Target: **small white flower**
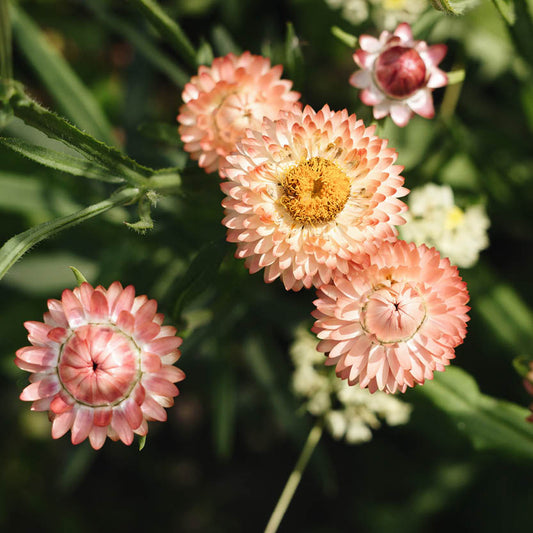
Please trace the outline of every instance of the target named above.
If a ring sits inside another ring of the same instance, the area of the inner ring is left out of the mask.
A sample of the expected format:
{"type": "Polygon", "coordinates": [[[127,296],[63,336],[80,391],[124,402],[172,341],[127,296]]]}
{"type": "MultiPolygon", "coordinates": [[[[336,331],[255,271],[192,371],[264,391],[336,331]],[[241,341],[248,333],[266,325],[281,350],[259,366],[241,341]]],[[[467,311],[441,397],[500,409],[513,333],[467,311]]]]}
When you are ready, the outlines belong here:
{"type": "Polygon", "coordinates": [[[381,425],[380,419],[384,420],[390,425],[398,425],[407,423],[412,407],[392,395],[379,392],[372,394],[358,387],[352,387],[336,377],[333,369],[324,365],[325,357],[316,350],[317,338],[304,327],[300,327],[296,330],[295,339],[290,349],[290,355],[295,367],[292,382],[293,392],[305,400],[305,407],[313,416],[324,416],[325,426],[335,439],[345,438],[348,443],[352,444],[369,441],[372,437],[371,429],[378,429],[381,425]]]}
{"type": "Polygon", "coordinates": [[[471,267],[478,261],[480,251],[488,247],[489,243],[487,232],[490,222],[483,205],[476,204],[463,210],[456,205],[451,187],[443,185],[428,184],[412,191],[409,197],[409,203],[410,209],[406,215],[407,222],[401,229],[401,235],[403,239],[414,242],[418,245],[424,243],[430,246],[434,246],[445,256],[449,257],[451,262],[461,267],[471,267]]]}

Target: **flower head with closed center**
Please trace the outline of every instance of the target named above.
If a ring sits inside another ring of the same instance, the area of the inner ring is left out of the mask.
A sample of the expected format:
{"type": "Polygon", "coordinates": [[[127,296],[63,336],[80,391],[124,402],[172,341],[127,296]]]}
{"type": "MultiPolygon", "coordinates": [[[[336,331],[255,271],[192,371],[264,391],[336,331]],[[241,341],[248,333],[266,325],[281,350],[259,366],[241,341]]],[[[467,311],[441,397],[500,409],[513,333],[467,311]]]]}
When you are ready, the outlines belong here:
{"type": "Polygon", "coordinates": [[[321,340],[317,348],[328,356],[328,365],[335,365],[338,376],[373,392],[379,390],[392,393],[401,391],[432,378],[435,370],[442,371],[455,355],[453,349],[463,341],[466,334],[468,292],[456,269],[433,248],[398,241],[394,243],[383,243],[364,268],[353,265],[347,275],[336,273],[330,283],[320,288],[315,303],[317,309],[312,313],[316,320],[313,330],[321,340]]]}
{"type": "Polygon", "coordinates": [[[265,119],[262,131],[249,131],[237,147],[237,151],[228,156],[220,172],[228,180],[220,185],[226,196],[223,202],[226,215],[222,223],[228,228],[227,239],[238,244],[236,257],[245,258],[251,274],[265,268],[265,281],[270,282],[280,276],[287,289],[318,286],[329,281],[333,270],[338,269],[346,273],[350,261],[365,262],[369,251],[383,240],[393,240],[397,234],[396,226],[403,223],[402,213],[406,205],[398,199],[407,193],[400,172],[402,167],[394,165],[397,155],[395,151],[386,147],[387,141],[375,136],[373,127],[368,128],[354,115],[348,115],[347,111],[335,112],[325,106],[319,112],[307,106],[302,112],[286,114],[276,121],[265,119]]]}
{"type": "Polygon", "coordinates": [[[199,166],[210,172],[217,170],[226,155],[235,149],[235,145],[242,137],[247,128],[259,129],[264,117],[275,119],[280,111],[300,108],[299,100],[300,94],[290,90],[292,81],[281,79],[282,65],[271,67],[270,59],[246,52],[239,56],[232,54],[214,59],[211,67],[200,66],[198,72],[185,87],[182,96],[184,103],[177,118],[180,124],[179,130],[186,151],[191,153],[192,158],[199,161],[199,166]]]}
{"type": "Polygon", "coordinates": [[[429,46],[423,41],[417,41],[413,39],[411,28],[408,23],[401,23],[392,34],[384,30],[378,39],[367,35],[361,35],[359,39],[360,48],[353,56],[355,63],[361,68],[350,77],[350,84],[362,90],[360,96],[364,104],[373,107],[374,118],[379,119],[390,114],[393,121],[399,126],[405,126],[415,113],[427,118],[432,118],[434,114],[432,91],[436,88],[445,86],[448,82],[447,75],[436,66],[445,57],[447,47],[443,44],[429,46]]]}
{"type": "Polygon", "coordinates": [[[49,411],[52,422],[52,436],[57,439],[71,429],[73,444],[78,444],[88,437],[93,448],[98,449],[104,444],[106,437],[131,444],[134,433],[143,436],[148,432],[147,420],[166,420],[165,407],[170,407],[178,391],[174,383],[184,379],[184,373],[172,364],[179,358],[180,338],[175,336],[177,330],[170,326],[162,326],[163,315],[156,313],[158,303],[143,296],[136,296],[133,286],[124,287],[115,281],[107,290],[101,286],[94,288],[86,282],[76,289],[63,291],[61,300],[49,300],[43,322],[25,322],[31,346],[18,349],[15,363],[22,369],[32,372],[31,383],[21,394],[21,400],[33,401],[32,410],[49,411]]]}

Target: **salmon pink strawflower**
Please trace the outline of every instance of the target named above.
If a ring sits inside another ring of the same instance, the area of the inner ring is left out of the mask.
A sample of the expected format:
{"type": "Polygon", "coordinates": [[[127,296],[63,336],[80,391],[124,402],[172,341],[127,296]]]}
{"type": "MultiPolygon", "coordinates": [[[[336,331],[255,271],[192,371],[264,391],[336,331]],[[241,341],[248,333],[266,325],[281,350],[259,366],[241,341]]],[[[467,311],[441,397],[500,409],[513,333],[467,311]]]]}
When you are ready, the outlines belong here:
{"type": "Polygon", "coordinates": [[[292,81],[281,79],[282,65],[271,67],[270,59],[246,52],[239,56],[232,54],[214,59],[211,67],[200,66],[198,72],[185,87],[182,95],[183,103],[177,118],[180,124],[179,131],[186,151],[191,153],[192,159],[199,161],[199,166],[210,172],[217,170],[221,161],[227,154],[235,149],[235,144],[243,135],[246,128],[260,129],[263,117],[275,119],[280,111],[301,107],[297,102],[301,94],[291,90],[292,81]]]}
{"type": "Polygon", "coordinates": [[[229,180],[220,185],[227,197],[223,201],[226,215],[222,223],[228,228],[227,240],[237,243],[236,258],[246,258],[246,265],[252,274],[264,268],[264,281],[271,282],[280,276],[287,290],[321,285],[330,281],[333,269],[346,273],[350,261],[364,262],[366,253],[378,242],[394,239],[397,234],[396,225],[405,223],[400,214],[407,208],[398,198],[407,194],[400,172],[403,168],[394,164],[398,153],[387,147],[387,141],[374,135],[375,127],[366,128],[362,121],[345,111],[334,112],[326,105],[318,113],[308,106],[302,112],[290,113],[275,121],[265,119],[261,131],[249,131],[222,167],[221,174],[229,180]]]}
{"type": "Polygon", "coordinates": [[[394,243],[383,243],[366,268],[362,269],[353,264],[347,275],[335,274],[331,283],[320,288],[317,293],[316,308],[312,315],[316,318],[313,330],[321,340],[316,349],[327,354],[326,365],[335,365],[337,376],[372,392],[379,390],[394,393],[433,378],[434,371],[442,371],[455,356],[454,348],[463,342],[466,333],[468,292],[455,267],[433,248],[398,241],[394,243]]]}
{"type": "Polygon", "coordinates": [[[395,124],[401,127],[405,126],[415,113],[427,118],[433,118],[435,113],[433,103],[432,91],[436,88],[445,86],[448,82],[447,75],[437,67],[446,54],[447,48],[444,44],[428,46],[426,42],[414,40],[410,25],[402,22],[392,34],[384,30],[378,39],[368,35],[361,35],[359,39],[360,48],[353,56],[355,63],[361,68],[350,77],[350,84],[362,90],[360,96],[364,104],[373,107],[374,118],[380,119],[390,114],[395,124]]]}
{"type": "Polygon", "coordinates": [[[131,445],[134,433],[143,436],[148,433],[147,421],[153,420],[166,421],[166,408],[174,404],[173,398],[180,393],[174,383],[184,379],[184,373],[173,365],[180,356],[178,348],[183,340],[176,335],[175,327],[161,325],[164,317],[157,311],[157,302],[144,296],[136,296],[133,286],[124,287],[115,281],[107,290],[100,286],[94,288],[86,282],[73,290],[63,291],[61,300],[48,300],[48,311],[44,315],[44,323],[31,321],[25,323],[31,345],[17,350],[15,362],[21,369],[31,372],[30,383],[19,396],[23,400],[33,402],[32,411],[49,411],[52,422],[52,438],[61,438],[70,428],[72,444],[78,444],[88,437],[93,448],[100,449],[108,437],[131,445]]]}

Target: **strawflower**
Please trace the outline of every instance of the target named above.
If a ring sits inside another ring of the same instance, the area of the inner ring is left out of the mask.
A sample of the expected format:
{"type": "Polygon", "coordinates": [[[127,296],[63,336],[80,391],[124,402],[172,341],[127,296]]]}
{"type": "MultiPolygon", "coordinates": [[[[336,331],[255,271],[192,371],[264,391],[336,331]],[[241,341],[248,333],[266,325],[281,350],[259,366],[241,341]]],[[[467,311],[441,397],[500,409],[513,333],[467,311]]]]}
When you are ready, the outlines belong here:
{"type": "Polygon", "coordinates": [[[414,40],[410,25],[402,22],[392,34],[388,31],[383,31],[378,39],[368,35],[361,35],[359,39],[360,47],[353,56],[355,63],[361,68],[350,77],[350,84],[361,89],[360,97],[364,104],[372,107],[375,120],[390,115],[395,124],[401,127],[405,126],[415,113],[427,118],[433,118],[435,113],[433,103],[432,91],[436,88],[445,86],[448,82],[447,74],[436,66],[444,58],[447,48],[444,44],[428,46],[426,42],[414,40]]]}
{"type": "Polygon", "coordinates": [[[374,135],[374,127],[367,128],[356,116],[345,111],[334,112],[326,105],[318,113],[308,106],[302,112],[290,113],[275,121],[265,119],[261,131],[248,131],[235,152],[228,156],[220,172],[229,180],[220,185],[227,197],[223,201],[226,215],[222,223],[228,228],[227,240],[237,243],[236,258],[246,258],[246,266],[252,274],[264,268],[264,281],[271,282],[280,276],[287,290],[321,285],[328,282],[334,269],[347,272],[350,261],[365,262],[365,253],[382,240],[394,240],[397,234],[396,226],[405,222],[401,215],[407,206],[398,199],[407,193],[400,175],[401,167],[394,164],[398,153],[387,147],[387,141],[374,135]]]}
{"type": "Polygon", "coordinates": [[[463,210],[455,204],[453,190],[447,185],[427,184],[413,190],[409,196],[409,209],[405,216],[407,222],[400,230],[402,238],[419,244],[425,243],[429,246],[435,246],[443,256],[449,257],[450,261],[460,267],[472,267],[478,260],[480,251],[486,248],[489,244],[487,232],[490,222],[483,205],[479,204],[472,205],[463,210]]]}
{"type": "Polygon", "coordinates": [[[86,282],[73,290],[64,289],[61,300],[52,299],[48,301],[48,311],[44,315],[44,322],[29,321],[25,323],[31,345],[17,350],[15,364],[22,369],[31,372],[30,383],[20,395],[21,400],[33,402],[31,409],[35,411],[48,411],[52,424],[52,437],[58,439],[71,429],[72,444],[79,444],[88,437],[93,448],[100,449],[108,437],[131,445],[135,433],[143,437],[148,431],[147,420],[166,421],[165,407],[170,407],[179,392],[174,383],[184,379],[184,373],[173,365],[180,356],[179,347],[183,339],[176,336],[176,328],[162,325],[164,316],[157,312],[157,302],[144,296],[136,296],[133,286],[124,287],[115,281],[107,290],[100,286],[94,288],[86,282]]]}
{"type": "Polygon", "coordinates": [[[466,332],[468,292],[455,267],[433,248],[399,241],[395,243],[383,243],[378,252],[371,257],[371,263],[363,269],[354,264],[346,276],[336,272],[331,283],[318,289],[313,315],[316,319],[313,329],[321,341],[316,348],[328,356],[327,365],[335,365],[337,376],[372,392],[379,390],[391,393],[401,391],[432,378],[434,371],[442,371],[455,356],[454,348],[463,342],[466,332]]]}
{"type": "Polygon", "coordinates": [[[212,172],[218,169],[227,154],[234,150],[236,142],[240,140],[247,128],[260,129],[263,117],[275,119],[280,111],[301,107],[298,102],[300,94],[291,90],[292,82],[281,78],[282,65],[271,67],[270,60],[264,57],[245,52],[238,57],[231,53],[223,57],[215,58],[211,67],[200,66],[198,72],[185,86],[182,96],[183,102],[177,119],[180,123],[179,130],[184,147],[206,172],[212,172]]]}
{"type": "Polygon", "coordinates": [[[314,416],[322,416],[325,422],[325,426],[335,439],[344,438],[350,445],[371,440],[373,430],[380,428],[382,419],[390,426],[402,425],[408,422],[412,407],[394,396],[379,392],[372,394],[367,390],[348,386],[347,382],[338,379],[332,369],[324,366],[324,355],[316,350],[317,339],[306,328],[301,326],[296,331],[295,339],[290,348],[290,354],[295,368],[292,379],[293,391],[302,399],[307,410],[314,416]]]}

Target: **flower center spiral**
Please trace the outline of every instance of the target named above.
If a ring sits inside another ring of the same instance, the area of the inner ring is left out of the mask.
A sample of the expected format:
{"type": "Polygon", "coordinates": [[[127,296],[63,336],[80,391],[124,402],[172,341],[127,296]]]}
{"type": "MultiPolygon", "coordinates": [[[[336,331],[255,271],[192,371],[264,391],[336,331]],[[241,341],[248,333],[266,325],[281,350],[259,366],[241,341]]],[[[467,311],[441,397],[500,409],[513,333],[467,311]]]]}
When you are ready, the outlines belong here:
{"type": "Polygon", "coordinates": [[[78,402],[94,407],[99,406],[116,405],[127,397],[139,379],[140,371],[139,365],[140,351],[131,338],[120,331],[109,325],[89,324],[76,329],[63,346],[58,367],[59,378],[65,390],[78,402]]]}
{"type": "Polygon", "coordinates": [[[388,344],[406,341],[413,337],[426,319],[426,310],[424,302],[417,290],[407,284],[396,284],[389,287],[379,288],[370,295],[361,313],[361,324],[364,330],[374,335],[381,344],[388,344]]]}
{"type": "Polygon", "coordinates": [[[319,157],[314,157],[292,168],[287,172],[282,183],[284,193],[280,200],[281,204],[286,208],[293,220],[304,225],[325,223],[334,220],[344,207],[349,197],[350,191],[350,182],[346,174],[330,161],[319,157]]]}
{"type": "Polygon", "coordinates": [[[394,98],[406,98],[414,93],[419,89],[424,86],[426,77],[426,67],[424,62],[416,50],[410,47],[392,46],[380,54],[375,63],[375,73],[376,81],[383,91],[394,98]]]}

